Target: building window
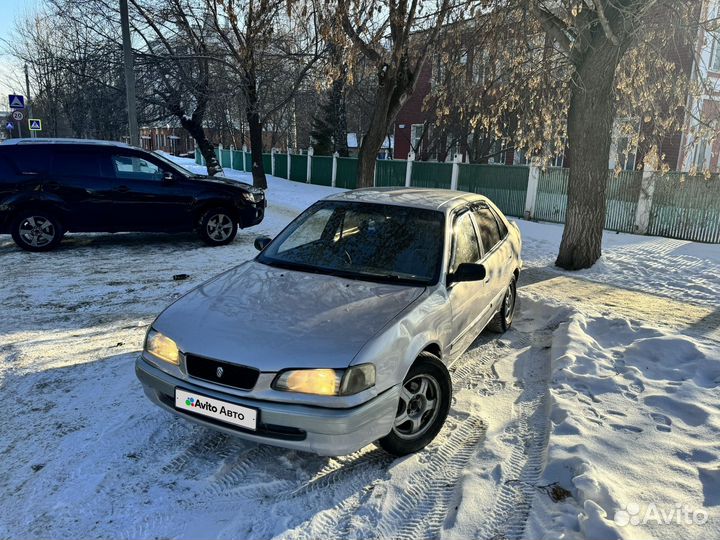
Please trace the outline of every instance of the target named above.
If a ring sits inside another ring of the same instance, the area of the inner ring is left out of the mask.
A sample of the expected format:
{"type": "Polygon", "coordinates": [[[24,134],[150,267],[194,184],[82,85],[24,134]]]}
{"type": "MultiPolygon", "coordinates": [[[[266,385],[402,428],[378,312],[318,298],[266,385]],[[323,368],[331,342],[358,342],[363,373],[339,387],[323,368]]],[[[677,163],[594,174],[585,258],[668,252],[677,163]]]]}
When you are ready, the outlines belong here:
{"type": "Polygon", "coordinates": [[[421,141],[424,133],[424,124],[412,124],[411,129],[411,145],[412,149],[415,153],[419,153],[421,141]]]}
{"type": "Polygon", "coordinates": [[[720,71],[720,35],[716,33],[711,34],[712,45],[710,55],[709,70],[717,72],[720,71]]]}
{"type": "Polygon", "coordinates": [[[693,165],[699,169],[703,170],[707,168],[707,161],[708,139],[702,138],[695,142],[694,148],[693,159],[693,165]]]}
{"type": "Polygon", "coordinates": [[[625,136],[618,138],[617,148],[618,152],[617,163],[623,170],[634,170],[636,161],[636,149],[631,144],[630,137],[625,136]]]}

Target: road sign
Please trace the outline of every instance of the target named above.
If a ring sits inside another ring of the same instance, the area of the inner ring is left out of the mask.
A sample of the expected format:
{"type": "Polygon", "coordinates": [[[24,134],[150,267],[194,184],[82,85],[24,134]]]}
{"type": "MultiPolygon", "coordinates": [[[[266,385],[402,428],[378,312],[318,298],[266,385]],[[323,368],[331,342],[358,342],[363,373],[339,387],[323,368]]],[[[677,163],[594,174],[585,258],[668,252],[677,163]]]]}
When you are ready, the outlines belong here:
{"type": "Polygon", "coordinates": [[[41,119],[29,119],[28,122],[30,131],[41,131],[42,129],[41,119]]]}
{"type": "Polygon", "coordinates": [[[25,109],[25,100],[24,96],[20,95],[9,95],[9,105],[11,109],[25,109]]]}
{"type": "Polygon", "coordinates": [[[24,116],[22,112],[18,110],[17,110],[12,113],[12,118],[17,121],[19,121],[23,120],[24,116]]]}
{"type": "Polygon", "coordinates": [[[13,131],[14,129],[14,124],[12,122],[8,122],[5,127],[9,131],[13,131]]]}

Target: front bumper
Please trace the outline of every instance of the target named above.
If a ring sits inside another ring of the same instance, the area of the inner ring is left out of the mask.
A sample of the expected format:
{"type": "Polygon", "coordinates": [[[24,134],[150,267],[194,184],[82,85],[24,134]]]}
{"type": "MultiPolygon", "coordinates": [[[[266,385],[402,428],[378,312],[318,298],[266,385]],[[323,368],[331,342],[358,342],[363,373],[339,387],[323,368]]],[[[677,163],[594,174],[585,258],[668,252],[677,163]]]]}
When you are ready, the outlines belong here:
{"type": "Polygon", "coordinates": [[[203,425],[252,441],[330,456],[349,454],[390,433],[396,412],[399,395],[399,387],[395,386],[362,405],[349,409],[336,409],[245,399],[197,385],[174,377],[153,366],[141,356],[136,360],[135,370],[148,398],[156,404],[173,413],[203,425]],[[175,387],[177,387],[231,403],[259,409],[258,431],[247,430],[209,418],[176,409],[174,405],[175,387]]]}

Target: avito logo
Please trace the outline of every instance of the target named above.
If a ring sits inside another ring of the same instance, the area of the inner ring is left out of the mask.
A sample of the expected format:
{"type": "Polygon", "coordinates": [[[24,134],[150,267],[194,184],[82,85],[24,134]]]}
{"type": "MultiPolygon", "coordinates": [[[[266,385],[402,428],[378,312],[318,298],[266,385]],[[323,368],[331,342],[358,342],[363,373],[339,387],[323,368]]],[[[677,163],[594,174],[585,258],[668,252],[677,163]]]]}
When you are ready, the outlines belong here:
{"type": "Polygon", "coordinates": [[[213,412],[217,412],[218,411],[217,407],[208,402],[204,402],[199,399],[200,398],[196,399],[192,397],[188,397],[185,402],[186,406],[193,407],[213,412]]]}

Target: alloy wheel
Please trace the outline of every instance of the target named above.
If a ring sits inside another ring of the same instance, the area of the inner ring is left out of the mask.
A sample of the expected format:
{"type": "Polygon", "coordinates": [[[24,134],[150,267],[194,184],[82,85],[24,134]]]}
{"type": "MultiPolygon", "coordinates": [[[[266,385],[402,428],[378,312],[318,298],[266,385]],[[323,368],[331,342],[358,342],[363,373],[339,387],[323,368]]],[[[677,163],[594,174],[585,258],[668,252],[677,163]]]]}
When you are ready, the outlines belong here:
{"type": "Polygon", "coordinates": [[[46,246],[54,240],[56,235],[56,231],[54,226],[48,218],[41,216],[30,216],[21,221],[18,230],[20,238],[28,245],[37,248],[41,248],[46,246]]]}
{"type": "Polygon", "coordinates": [[[394,433],[399,437],[405,439],[415,439],[422,436],[432,425],[438,413],[441,395],[440,386],[433,376],[426,374],[418,374],[403,384],[393,429],[394,433]]]}
{"type": "Polygon", "coordinates": [[[220,213],[212,216],[208,221],[206,227],[208,237],[217,242],[222,242],[228,239],[232,235],[233,229],[233,221],[228,215],[220,213]]]}

